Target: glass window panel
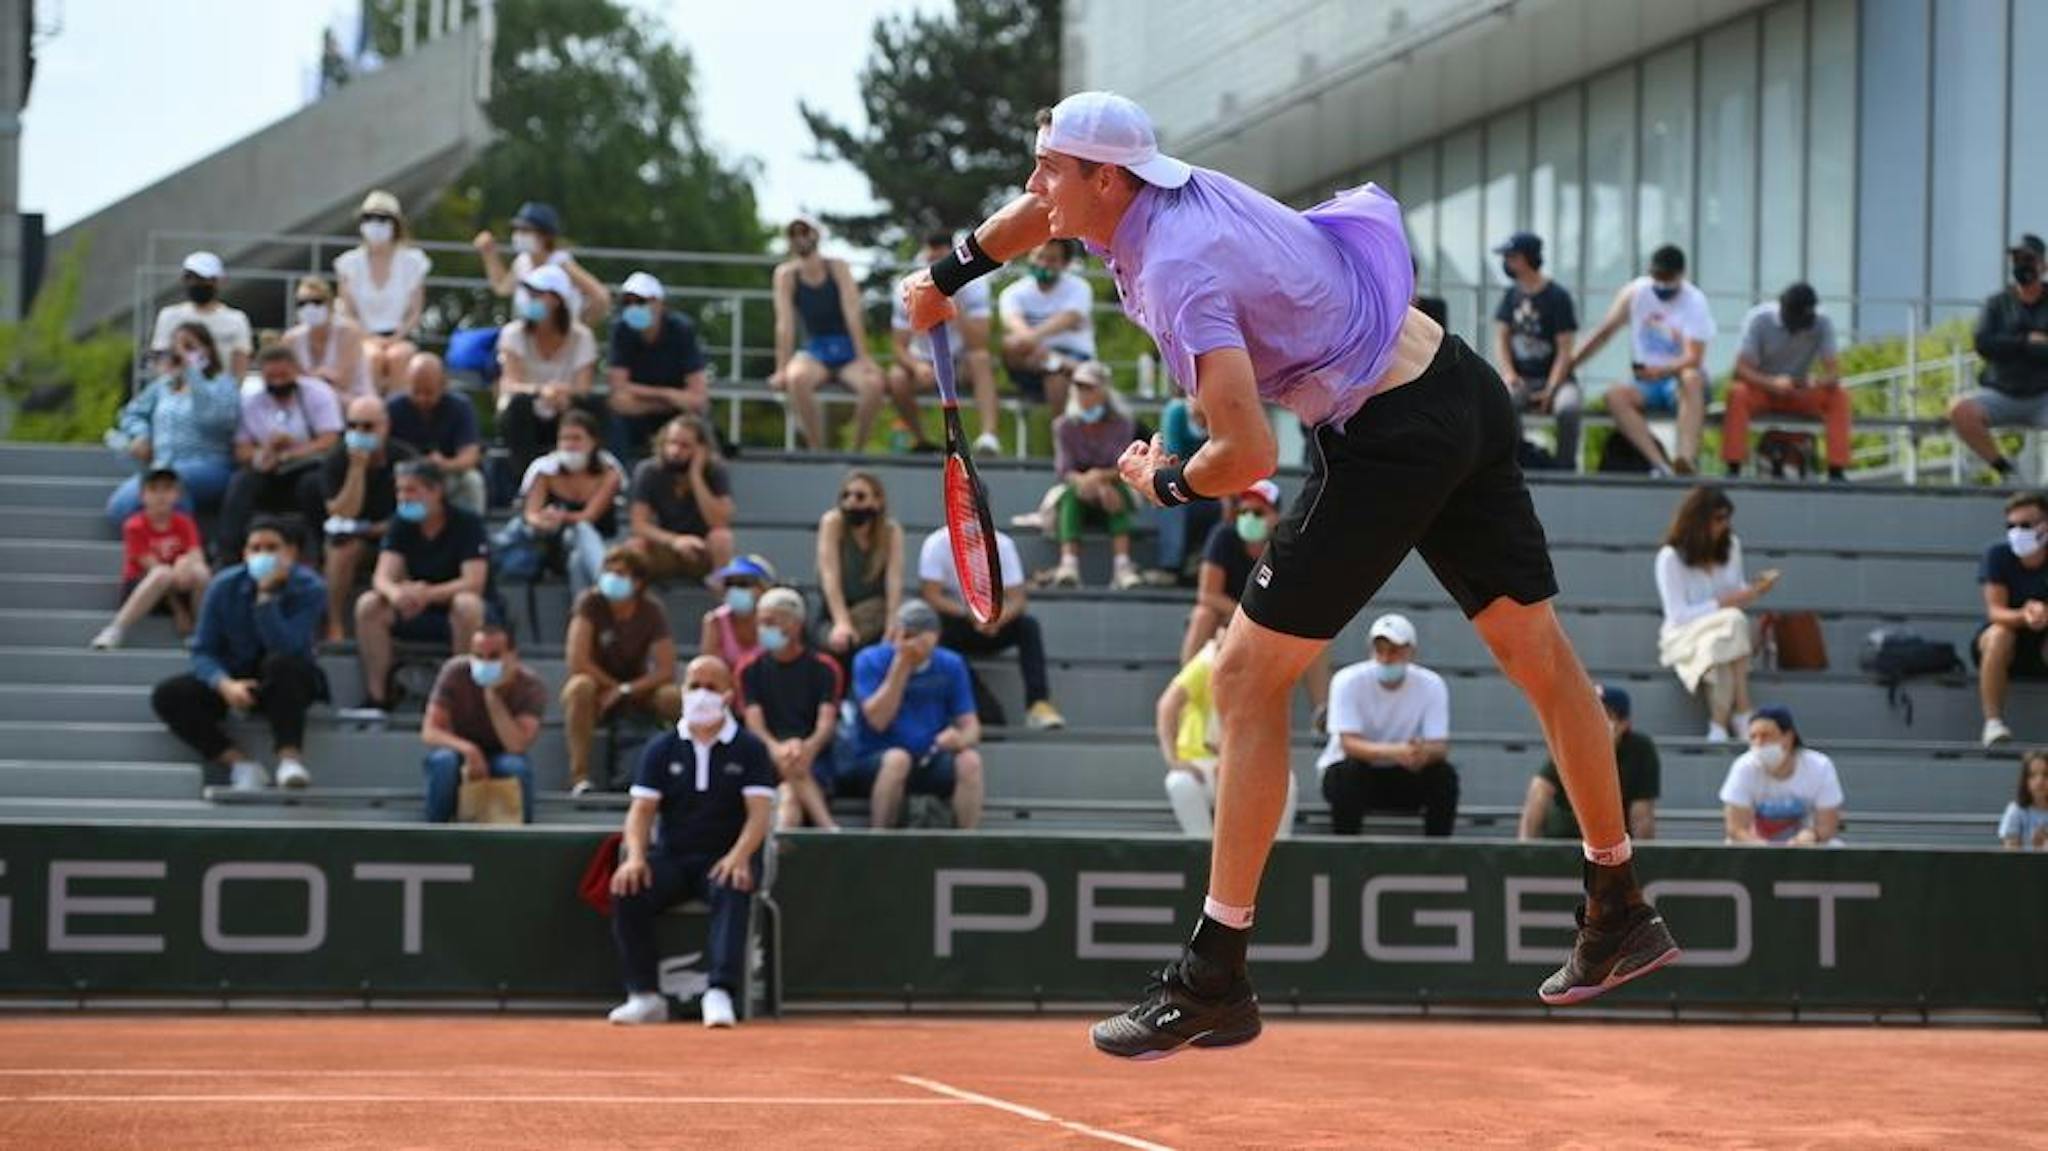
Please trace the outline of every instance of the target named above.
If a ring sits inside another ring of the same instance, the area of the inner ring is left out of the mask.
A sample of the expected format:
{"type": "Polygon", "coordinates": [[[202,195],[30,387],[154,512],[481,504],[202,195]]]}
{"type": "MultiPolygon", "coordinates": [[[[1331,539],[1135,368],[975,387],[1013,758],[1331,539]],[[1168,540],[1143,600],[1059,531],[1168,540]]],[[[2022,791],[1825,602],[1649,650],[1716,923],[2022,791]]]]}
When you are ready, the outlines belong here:
{"type": "Polygon", "coordinates": [[[1758,266],[1760,293],[1767,296],[1804,275],[1804,204],[1801,197],[1804,162],[1806,22],[1808,9],[1803,1],[1770,8],[1763,17],[1763,32],[1760,131],[1759,135],[1758,266]]]}
{"type": "Polygon", "coordinates": [[[1486,132],[1486,181],[1484,189],[1484,220],[1482,235],[1489,250],[1525,225],[1522,183],[1529,166],[1531,116],[1525,107],[1497,117],[1488,124],[1486,132]]]}
{"type": "Polygon", "coordinates": [[[1638,175],[1638,250],[1644,255],[1667,242],[1686,249],[1689,259],[1696,256],[1692,239],[1692,196],[1694,147],[1695,49],[1690,41],[1645,59],[1642,69],[1640,167],[1638,175]]]}
{"type": "Polygon", "coordinates": [[[1435,238],[1436,199],[1437,195],[1436,150],[1432,145],[1402,154],[1398,162],[1396,198],[1403,204],[1410,249],[1418,263],[1418,284],[1433,288],[1436,279],[1435,238]]]}
{"type": "MultiPolygon", "coordinates": [[[[1897,332],[1903,325],[1903,308],[1923,295],[1926,283],[1926,247],[1929,18],[1926,4],[1879,4],[1862,8],[1861,76],[1860,205],[1856,249],[1857,289],[1865,309],[1854,326],[1866,333],[1897,332]]],[[[1815,103],[1833,78],[1822,69],[1822,52],[1835,38],[1821,32],[1820,18],[1830,5],[1817,5],[1814,39],[1815,103]]],[[[1818,148],[1834,134],[1820,122],[1817,106],[1813,131],[1818,178],[1818,148]]],[[[1827,201],[1817,199],[1810,208],[1816,227],[1827,201]]]]}
{"type": "Polygon", "coordinates": [[[1855,246],[1860,211],[1854,181],[1857,168],[1856,99],[1858,44],[1856,0],[1812,0],[1808,62],[1807,180],[1806,245],[1806,276],[1824,300],[1832,296],[1844,303],[1853,289],[1855,246]]]}
{"type": "Polygon", "coordinates": [[[1930,251],[1930,292],[1950,303],[1970,303],[1995,289],[2000,280],[2008,238],[2003,233],[2004,182],[2006,15],[2004,3],[1935,4],[1932,193],[1930,224],[1936,241],[1930,251]]]}
{"type": "Polygon", "coordinates": [[[1635,153],[1635,71],[1628,66],[1592,81],[1587,90],[1586,139],[1587,202],[1585,215],[1586,283],[1591,292],[1610,292],[1636,275],[1636,258],[1631,240],[1635,153]]]}
{"type": "Polygon", "coordinates": [[[1712,296],[1748,301],[1755,297],[1755,113],[1757,61],[1756,21],[1745,19],[1710,33],[1701,42],[1700,105],[1700,179],[1698,284],[1712,296]]]}
{"type": "Polygon", "coordinates": [[[2042,145],[2043,125],[2042,100],[2037,77],[2044,61],[2048,61],[2048,0],[2013,0],[2009,95],[2009,190],[2006,209],[2011,215],[2004,232],[2008,240],[2022,232],[2048,235],[2048,148],[2042,145]]]}
{"type": "Polygon", "coordinates": [[[1481,227],[1481,131],[1475,126],[1448,137],[1443,144],[1438,226],[1439,290],[1448,297],[1455,294],[1469,295],[1473,287],[1486,282],[1483,274],[1481,227]]]}
{"type": "Polygon", "coordinates": [[[1535,159],[1530,179],[1531,227],[1545,239],[1547,268],[1551,275],[1576,291],[1582,283],[1580,252],[1583,187],[1582,170],[1583,160],[1580,88],[1569,88],[1541,102],[1536,114],[1535,159]]]}

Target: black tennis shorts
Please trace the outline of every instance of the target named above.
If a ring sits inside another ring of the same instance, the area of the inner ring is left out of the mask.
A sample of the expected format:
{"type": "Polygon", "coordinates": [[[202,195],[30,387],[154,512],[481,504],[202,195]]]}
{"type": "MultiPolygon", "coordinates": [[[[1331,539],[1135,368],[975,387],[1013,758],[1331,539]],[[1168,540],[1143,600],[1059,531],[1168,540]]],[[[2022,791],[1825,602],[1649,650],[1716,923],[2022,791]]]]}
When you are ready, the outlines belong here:
{"type": "Polygon", "coordinates": [[[1344,425],[1316,429],[1312,475],[1275,531],[1240,601],[1247,615],[1262,626],[1297,637],[1325,640],[1335,637],[1383,586],[1411,550],[1419,551],[1440,583],[1470,618],[1503,595],[1525,605],[1552,598],[1558,590],[1544,532],[1515,456],[1519,434],[1512,402],[1496,371],[1458,338],[1447,333],[1429,368],[1414,381],[1371,399],[1344,425]]]}

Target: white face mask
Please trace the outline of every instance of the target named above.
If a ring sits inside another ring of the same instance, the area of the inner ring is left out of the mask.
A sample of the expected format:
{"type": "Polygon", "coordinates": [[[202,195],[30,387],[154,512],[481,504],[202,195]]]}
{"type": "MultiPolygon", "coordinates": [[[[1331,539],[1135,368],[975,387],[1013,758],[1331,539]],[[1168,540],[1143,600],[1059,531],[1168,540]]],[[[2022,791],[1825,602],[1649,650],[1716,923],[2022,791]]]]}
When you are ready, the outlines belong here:
{"type": "Polygon", "coordinates": [[[558,450],[555,454],[557,461],[563,470],[572,471],[581,471],[586,467],[589,457],[588,452],[565,450],[558,450]]]}
{"type": "Polygon", "coordinates": [[[723,722],[726,717],[726,706],[723,694],[706,689],[698,688],[685,691],[683,698],[683,712],[686,725],[696,727],[706,727],[723,722]]]}
{"type": "Polygon", "coordinates": [[[300,323],[310,327],[320,327],[327,323],[329,316],[329,309],[327,305],[313,304],[300,305],[296,310],[296,316],[300,323]]]}
{"type": "Polygon", "coordinates": [[[1786,749],[1782,745],[1775,743],[1767,743],[1755,748],[1755,753],[1761,766],[1767,771],[1776,772],[1783,766],[1787,757],[1786,749]]]}
{"type": "Polygon", "coordinates": [[[2025,560],[2043,549],[2040,528],[2010,527],[2007,532],[2008,543],[2015,556],[2025,560]]]}
{"type": "Polygon", "coordinates": [[[359,233],[365,242],[378,246],[389,244],[395,236],[395,225],[388,220],[364,220],[359,225],[359,233]]]}
{"type": "Polygon", "coordinates": [[[521,230],[512,232],[512,243],[516,252],[530,256],[539,254],[541,248],[541,241],[539,235],[530,231],[521,230]]]}

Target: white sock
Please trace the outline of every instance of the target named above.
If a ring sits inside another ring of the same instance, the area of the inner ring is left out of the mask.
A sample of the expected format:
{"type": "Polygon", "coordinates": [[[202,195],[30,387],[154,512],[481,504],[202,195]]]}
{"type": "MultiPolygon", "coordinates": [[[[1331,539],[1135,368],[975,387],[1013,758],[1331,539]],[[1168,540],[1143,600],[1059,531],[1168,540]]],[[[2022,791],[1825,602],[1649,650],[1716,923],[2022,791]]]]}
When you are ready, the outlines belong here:
{"type": "Polygon", "coordinates": [[[1588,841],[1582,842],[1584,858],[1598,866],[1619,866],[1630,861],[1632,857],[1632,840],[1625,834],[1619,844],[1606,848],[1597,848],[1588,841]]]}
{"type": "Polygon", "coordinates": [[[1254,915],[1254,907],[1248,906],[1240,907],[1224,904],[1211,897],[1205,896],[1204,907],[1204,915],[1225,926],[1240,930],[1247,930],[1252,926],[1254,915]]]}

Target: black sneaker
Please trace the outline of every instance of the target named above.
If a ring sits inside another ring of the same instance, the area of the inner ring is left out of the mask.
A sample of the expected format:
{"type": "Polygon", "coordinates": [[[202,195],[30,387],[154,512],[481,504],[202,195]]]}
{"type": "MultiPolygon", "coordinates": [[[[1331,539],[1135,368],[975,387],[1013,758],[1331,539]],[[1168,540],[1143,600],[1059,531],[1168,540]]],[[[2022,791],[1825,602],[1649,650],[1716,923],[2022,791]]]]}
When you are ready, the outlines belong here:
{"type": "Polygon", "coordinates": [[[1203,1048],[1224,1048],[1248,1043],[1257,1038],[1262,1028],[1255,994],[1245,974],[1239,972],[1218,996],[1203,995],[1190,985],[1190,968],[1198,976],[1213,965],[1190,953],[1155,974],[1140,1002],[1127,1011],[1094,1024],[1090,1033],[1096,1048],[1108,1055],[1136,1060],[1162,1059],[1190,1045],[1203,1048]]]}
{"type": "Polygon", "coordinates": [[[1538,998],[1550,1006],[1566,1006],[1583,1002],[1665,966],[1682,954],[1659,914],[1649,905],[1639,904],[1630,909],[1615,927],[1588,923],[1583,904],[1575,910],[1578,930],[1571,955],[1560,969],[1541,985],[1538,998]]]}

